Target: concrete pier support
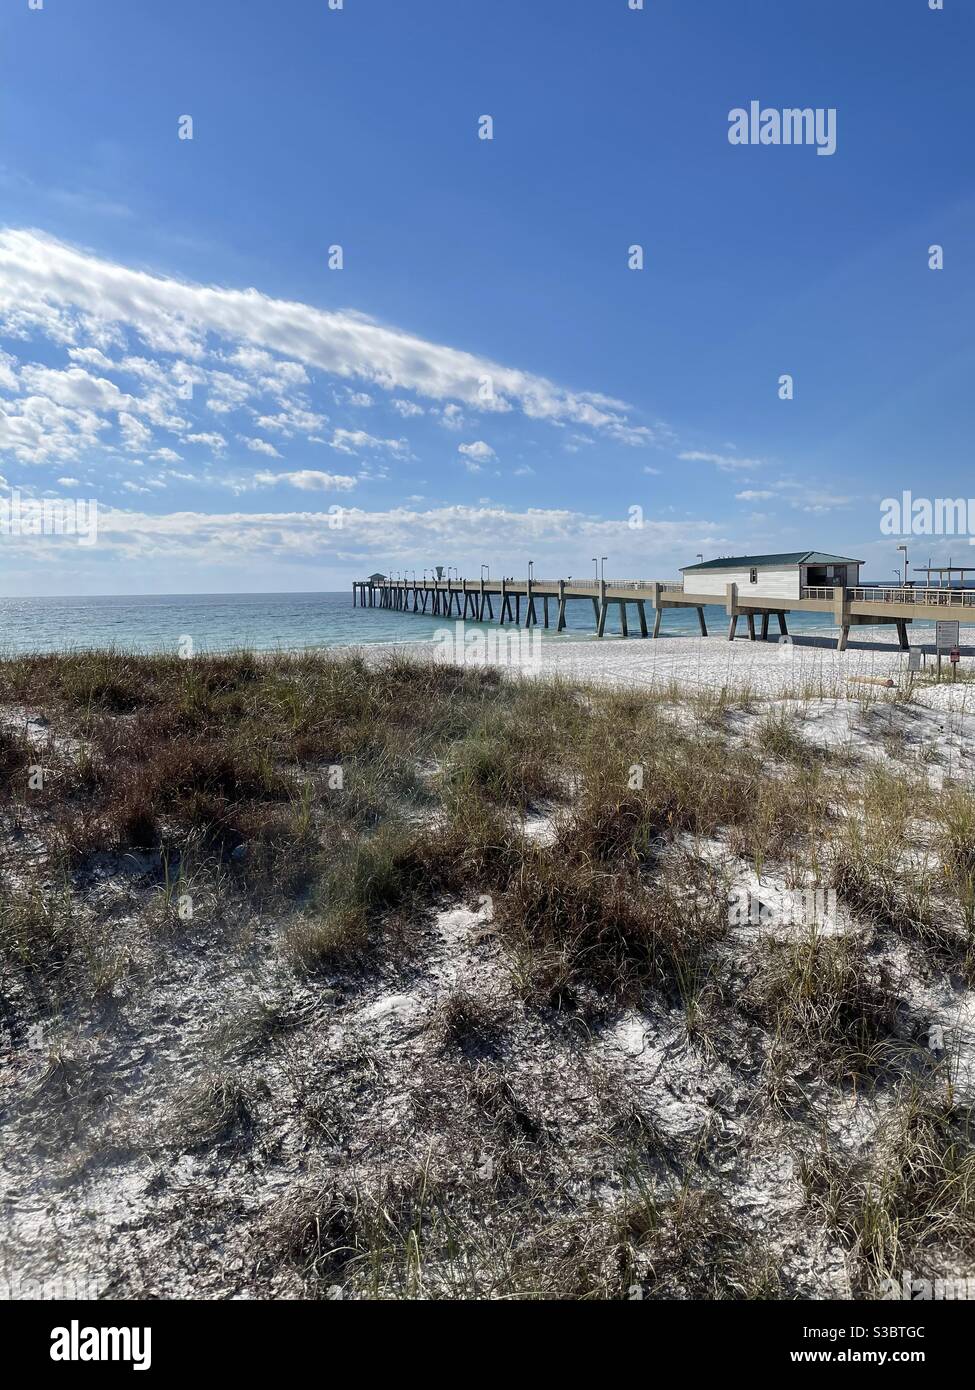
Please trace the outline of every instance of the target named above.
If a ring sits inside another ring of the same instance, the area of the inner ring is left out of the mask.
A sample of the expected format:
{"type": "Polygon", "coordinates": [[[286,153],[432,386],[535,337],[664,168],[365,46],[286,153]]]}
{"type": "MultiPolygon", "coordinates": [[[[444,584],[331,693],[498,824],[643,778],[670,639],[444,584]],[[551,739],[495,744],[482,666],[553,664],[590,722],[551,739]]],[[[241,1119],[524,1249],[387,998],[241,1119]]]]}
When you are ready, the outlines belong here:
{"type": "Polygon", "coordinates": [[[698,607],[697,612],[702,636],[707,637],[708,634],[703,607],[698,607]]]}
{"type": "Polygon", "coordinates": [[[729,619],[728,641],[733,641],[736,633],[738,614],[738,586],[734,582],[726,584],[726,612],[729,619]]]}
{"type": "Polygon", "coordinates": [[[648,629],[645,606],[645,600],[637,600],[636,602],[642,638],[648,638],[648,629]]]}

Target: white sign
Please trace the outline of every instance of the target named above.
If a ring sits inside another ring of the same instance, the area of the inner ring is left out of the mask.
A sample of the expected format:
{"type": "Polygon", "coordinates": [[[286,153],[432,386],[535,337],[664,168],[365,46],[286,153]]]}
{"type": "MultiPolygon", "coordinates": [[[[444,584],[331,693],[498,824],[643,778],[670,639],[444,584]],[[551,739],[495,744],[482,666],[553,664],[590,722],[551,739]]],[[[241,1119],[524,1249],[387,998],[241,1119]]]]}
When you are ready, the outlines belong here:
{"type": "Polygon", "coordinates": [[[959,646],[960,638],[960,621],[943,621],[936,622],[936,651],[941,652],[959,646]]]}
{"type": "Polygon", "coordinates": [[[909,653],[909,671],[920,671],[922,668],[922,650],[914,648],[909,653]]]}

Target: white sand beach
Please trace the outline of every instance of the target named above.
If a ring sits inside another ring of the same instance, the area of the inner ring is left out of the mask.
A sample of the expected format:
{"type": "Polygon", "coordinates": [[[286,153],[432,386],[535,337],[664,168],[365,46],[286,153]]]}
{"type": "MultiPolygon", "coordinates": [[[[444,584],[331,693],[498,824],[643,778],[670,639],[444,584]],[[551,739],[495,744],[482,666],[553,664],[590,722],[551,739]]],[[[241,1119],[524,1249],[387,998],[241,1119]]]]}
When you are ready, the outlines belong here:
{"type": "MultiPolygon", "coordinates": [[[[917,629],[909,640],[924,652],[924,668],[913,676],[908,669],[908,654],[898,647],[893,629],[865,629],[859,640],[853,634],[846,652],[838,652],[832,638],[800,634],[788,640],[751,641],[744,637],[728,643],[724,634],[701,637],[622,638],[588,639],[555,638],[537,628],[529,646],[529,634],[468,626],[453,646],[450,659],[478,664],[490,664],[532,675],[551,676],[615,686],[666,690],[677,687],[690,693],[724,689],[761,698],[907,698],[937,710],[975,711],[975,689],[964,679],[975,670],[975,627],[962,628],[958,683],[950,681],[950,664],[943,658],[943,683],[931,685],[937,669],[933,628],[917,629]],[[485,643],[475,643],[474,633],[487,634],[485,643]],[[893,688],[882,685],[887,679],[896,682],[893,688]]],[[[437,643],[375,644],[362,650],[374,660],[386,651],[408,652],[420,659],[444,659],[445,648],[437,643]]]]}

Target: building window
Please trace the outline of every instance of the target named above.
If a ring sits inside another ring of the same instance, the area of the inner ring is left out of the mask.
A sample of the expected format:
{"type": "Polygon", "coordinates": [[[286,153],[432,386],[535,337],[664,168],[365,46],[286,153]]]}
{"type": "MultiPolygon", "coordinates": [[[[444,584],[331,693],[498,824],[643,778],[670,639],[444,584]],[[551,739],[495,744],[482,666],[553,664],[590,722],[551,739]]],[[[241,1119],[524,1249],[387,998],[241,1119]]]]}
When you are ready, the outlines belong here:
{"type": "Polygon", "coordinates": [[[758,577],[758,573],[757,568],[750,568],[749,578],[749,582],[753,584],[757,583],[758,577]]]}

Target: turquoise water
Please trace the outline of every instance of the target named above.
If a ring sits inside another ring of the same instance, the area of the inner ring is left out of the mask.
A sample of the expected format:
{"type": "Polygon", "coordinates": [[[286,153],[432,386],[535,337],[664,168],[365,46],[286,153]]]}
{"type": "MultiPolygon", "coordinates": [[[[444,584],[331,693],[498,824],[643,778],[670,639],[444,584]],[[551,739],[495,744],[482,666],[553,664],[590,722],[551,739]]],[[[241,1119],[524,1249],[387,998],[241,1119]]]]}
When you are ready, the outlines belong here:
{"type": "MultiPolygon", "coordinates": [[[[352,606],[351,591],[319,593],[0,599],[0,653],[109,647],[159,652],[176,650],[182,638],[191,637],[195,651],[216,651],[245,646],[260,650],[430,640],[449,620],[352,606]]],[[[592,603],[587,599],[567,603],[568,638],[594,637],[592,603]]],[[[699,635],[695,609],[664,611],[661,636],[699,635]]],[[[789,617],[790,632],[824,634],[836,631],[830,615],[794,614],[789,617]]],[[[727,619],[722,606],[705,609],[710,633],[726,632],[727,619]]],[[[618,637],[618,612],[611,611],[606,635],[618,637]]],[[[629,607],[631,641],[639,631],[635,610],[629,607]]],[[[773,639],[779,632],[774,618],[769,628],[773,639]]],[[[739,622],[739,634],[745,631],[744,619],[739,622]]]]}

